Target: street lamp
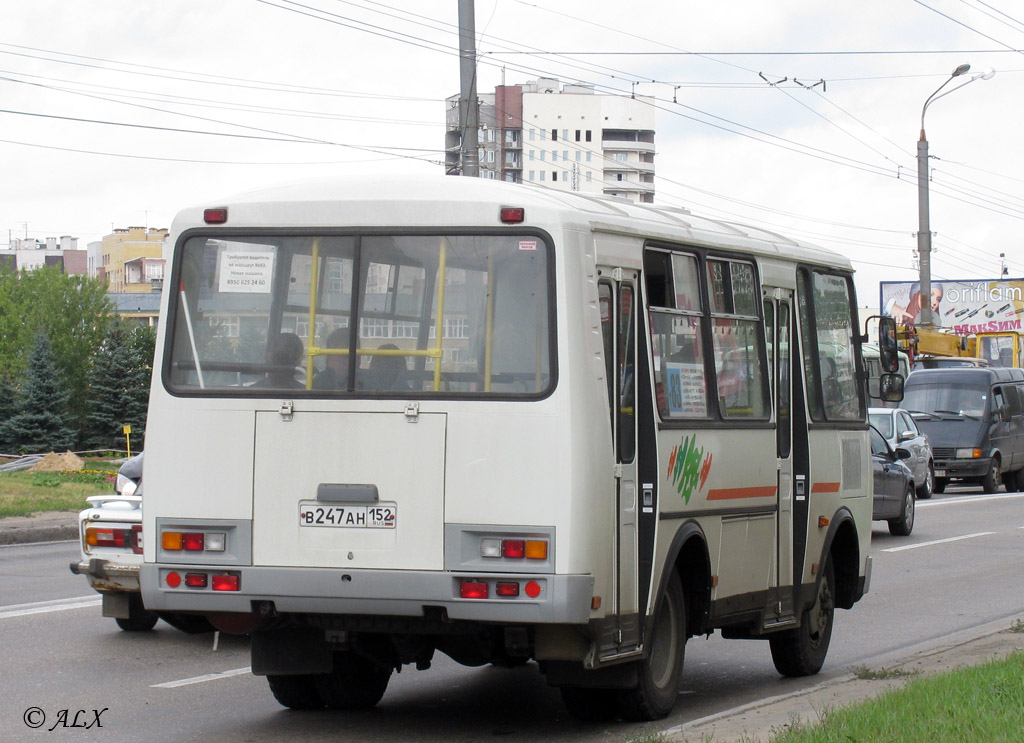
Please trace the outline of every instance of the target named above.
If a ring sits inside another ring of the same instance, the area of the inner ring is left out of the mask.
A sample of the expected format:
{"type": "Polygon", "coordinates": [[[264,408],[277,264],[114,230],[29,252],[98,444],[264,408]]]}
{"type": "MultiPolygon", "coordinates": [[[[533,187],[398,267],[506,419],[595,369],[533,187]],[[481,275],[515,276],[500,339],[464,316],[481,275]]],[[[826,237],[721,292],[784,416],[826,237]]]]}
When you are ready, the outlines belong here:
{"type": "Polygon", "coordinates": [[[927,327],[932,325],[930,256],[931,250],[931,237],[929,213],[928,167],[928,144],[925,133],[924,120],[926,110],[933,101],[961,88],[977,79],[990,79],[996,72],[990,68],[973,76],[959,85],[940,94],[943,89],[955,78],[965,74],[970,70],[970,64],[961,64],[953,71],[948,79],[926,100],[922,109],[920,137],[917,148],[918,169],[919,220],[918,249],[920,268],[920,300],[921,304],[920,325],[927,327]]]}

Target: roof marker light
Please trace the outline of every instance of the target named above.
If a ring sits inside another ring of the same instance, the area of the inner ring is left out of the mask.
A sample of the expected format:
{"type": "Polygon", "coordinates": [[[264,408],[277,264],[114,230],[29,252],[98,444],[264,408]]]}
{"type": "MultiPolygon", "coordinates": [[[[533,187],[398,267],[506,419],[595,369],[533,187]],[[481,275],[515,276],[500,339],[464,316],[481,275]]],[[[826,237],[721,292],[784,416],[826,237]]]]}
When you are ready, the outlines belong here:
{"type": "Polygon", "coordinates": [[[203,214],[205,223],[210,224],[223,224],[227,222],[228,214],[228,210],[225,206],[221,208],[209,208],[205,209],[203,214]]]}
{"type": "Polygon", "coordinates": [[[500,222],[508,224],[517,224],[525,221],[525,208],[521,207],[510,207],[506,206],[500,208],[500,222]]]}

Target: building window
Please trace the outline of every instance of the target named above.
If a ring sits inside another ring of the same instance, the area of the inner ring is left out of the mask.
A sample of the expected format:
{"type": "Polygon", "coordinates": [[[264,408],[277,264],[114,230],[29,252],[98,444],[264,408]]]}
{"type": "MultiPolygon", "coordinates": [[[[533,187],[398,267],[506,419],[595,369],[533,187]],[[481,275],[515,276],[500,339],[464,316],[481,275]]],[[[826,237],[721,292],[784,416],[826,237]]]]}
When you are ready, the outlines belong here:
{"type": "Polygon", "coordinates": [[[585,141],[587,142],[591,142],[592,133],[591,130],[586,130],[585,135],[585,141]]]}
{"type": "Polygon", "coordinates": [[[535,137],[535,129],[531,128],[529,130],[529,137],[530,141],[534,141],[535,137]]]}
{"type": "Polygon", "coordinates": [[[581,158],[581,151],[577,150],[575,154],[576,155],[575,160],[576,158],[576,162],[580,162],[581,158]]]}
{"type": "Polygon", "coordinates": [[[530,150],[529,153],[529,160],[534,160],[535,156],[535,152],[534,150],[530,150]]]}
{"type": "Polygon", "coordinates": [[[557,141],[558,137],[558,133],[557,129],[552,129],[551,132],[551,140],[553,141],[557,141]]]}
{"type": "Polygon", "coordinates": [[[554,162],[558,160],[558,152],[556,151],[552,151],[552,162],[554,162]]]}
{"type": "Polygon", "coordinates": [[[542,150],[540,152],[540,159],[541,161],[545,161],[546,157],[546,151],[542,150]]]}
{"type": "Polygon", "coordinates": [[[617,173],[616,180],[619,181],[623,181],[623,174],[619,173],[618,175],[617,173]]]}
{"type": "Polygon", "coordinates": [[[591,182],[591,171],[588,170],[586,173],[586,182],[591,182]]]}
{"type": "Polygon", "coordinates": [[[495,159],[495,154],[493,150],[489,150],[487,153],[487,162],[490,163],[494,163],[495,159]]]}
{"type": "Polygon", "coordinates": [[[581,130],[575,130],[575,141],[578,142],[581,140],[581,130]]]}
{"type": "Polygon", "coordinates": [[[569,138],[568,129],[563,129],[562,131],[562,135],[563,141],[568,141],[569,138]]]}
{"type": "Polygon", "coordinates": [[[591,154],[593,154],[589,151],[587,151],[586,154],[586,162],[591,162],[591,154]]]}
{"type": "Polygon", "coordinates": [[[552,171],[552,181],[557,181],[558,179],[558,171],[552,171]]]}
{"type": "Polygon", "coordinates": [[[240,316],[211,316],[209,319],[209,325],[214,331],[214,337],[229,338],[238,338],[240,335],[240,316]]]}
{"type": "Polygon", "coordinates": [[[542,182],[544,182],[546,178],[546,171],[541,170],[539,174],[541,183],[542,182]]]}
{"type": "Polygon", "coordinates": [[[628,162],[628,153],[615,153],[615,160],[621,162],[628,162]]]}
{"type": "Polygon", "coordinates": [[[564,161],[568,161],[569,159],[569,155],[568,151],[563,151],[563,159],[564,161]]]}
{"type": "Polygon", "coordinates": [[[531,181],[531,182],[535,180],[535,171],[531,170],[529,172],[529,181],[531,181]]]}

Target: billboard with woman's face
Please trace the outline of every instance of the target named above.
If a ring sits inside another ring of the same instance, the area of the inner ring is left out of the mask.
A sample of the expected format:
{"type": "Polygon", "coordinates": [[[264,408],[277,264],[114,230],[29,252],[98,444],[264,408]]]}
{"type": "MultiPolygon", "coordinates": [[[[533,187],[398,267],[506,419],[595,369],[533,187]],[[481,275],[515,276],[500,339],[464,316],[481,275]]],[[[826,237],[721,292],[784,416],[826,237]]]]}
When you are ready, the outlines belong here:
{"type": "MultiPolygon", "coordinates": [[[[1024,279],[976,280],[932,281],[930,299],[933,324],[950,329],[961,335],[983,332],[1018,331],[1024,329],[1024,279]]],[[[922,300],[919,282],[880,282],[880,310],[882,315],[893,317],[899,325],[920,323],[922,300]]]]}

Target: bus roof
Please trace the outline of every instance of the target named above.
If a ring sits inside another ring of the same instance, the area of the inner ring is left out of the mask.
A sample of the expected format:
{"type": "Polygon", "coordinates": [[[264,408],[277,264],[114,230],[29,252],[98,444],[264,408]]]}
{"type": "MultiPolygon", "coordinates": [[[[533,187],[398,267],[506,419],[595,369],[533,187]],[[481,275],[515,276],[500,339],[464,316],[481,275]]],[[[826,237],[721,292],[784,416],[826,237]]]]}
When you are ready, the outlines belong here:
{"type": "Polygon", "coordinates": [[[540,186],[452,176],[394,176],[366,178],[335,177],[271,186],[181,210],[171,228],[175,236],[186,229],[204,226],[203,209],[227,206],[229,217],[225,227],[392,227],[396,228],[498,225],[498,206],[518,206],[526,208],[526,225],[544,227],[547,222],[619,235],[639,235],[702,246],[742,250],[763,255],[777,255],[851,270],[851,264],[847,256],[755,227],[701,217],[684,208],[634,203],[622,198],[552,190],[540,186]]]}

